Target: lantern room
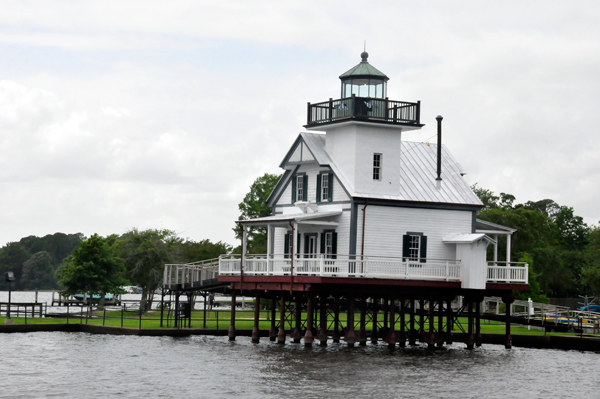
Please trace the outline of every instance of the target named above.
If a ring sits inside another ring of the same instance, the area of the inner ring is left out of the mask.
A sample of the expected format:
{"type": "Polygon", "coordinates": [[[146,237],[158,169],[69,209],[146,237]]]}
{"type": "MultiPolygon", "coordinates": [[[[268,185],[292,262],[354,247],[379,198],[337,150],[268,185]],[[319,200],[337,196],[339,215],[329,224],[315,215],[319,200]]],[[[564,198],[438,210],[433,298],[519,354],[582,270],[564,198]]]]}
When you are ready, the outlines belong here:
{"type": "Polygon", "coordinates": [[[368,54],[366,51],[361,54],[362,59],[360,63],[340,76],[341,81],[341,98],[347,98],[353,96],[367,98],[377,98],[384,99],[387,94],[387,82],[389,79],[386,75],[368,63],[368,54]]]}

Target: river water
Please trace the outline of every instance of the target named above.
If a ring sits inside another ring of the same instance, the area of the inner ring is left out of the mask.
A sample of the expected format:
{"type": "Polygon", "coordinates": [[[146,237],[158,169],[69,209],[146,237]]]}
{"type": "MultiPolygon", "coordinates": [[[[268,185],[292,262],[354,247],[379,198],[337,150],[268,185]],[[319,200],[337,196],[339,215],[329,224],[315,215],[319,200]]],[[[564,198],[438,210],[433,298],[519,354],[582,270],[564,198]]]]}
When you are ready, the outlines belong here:
{"type": "Polygon", "coordinates": [[[290,343],[280,346],[265,339],[255,346],[248,337],[240,337],[232,344],[225,337],[196,336],[184,338],[116,336],[53,332],[0,334],[0,398],[104,398],[111,397],[134,398],[346,398],[350,397],[365,398],[595,398],[600,396],[599,354],[583,352],[516,348],[508,350],[496,345],[486,345],[472,351],[466,350],[463,344],[455,344],[444,350],[428,351],[424,347],[390,350],[384,345],[348,348],[343,344],[330,344],[327,348],[315,347],[307,349],[302,345],[290,343]]]}

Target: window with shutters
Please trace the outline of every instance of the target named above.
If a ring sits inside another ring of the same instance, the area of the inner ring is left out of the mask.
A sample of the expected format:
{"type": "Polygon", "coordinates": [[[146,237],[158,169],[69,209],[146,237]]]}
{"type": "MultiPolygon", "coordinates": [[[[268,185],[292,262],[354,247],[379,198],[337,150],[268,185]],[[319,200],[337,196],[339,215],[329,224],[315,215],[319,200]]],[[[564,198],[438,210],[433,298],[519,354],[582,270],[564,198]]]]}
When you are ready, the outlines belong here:
{"type": "Polygon", "coordinates": [[[416,267],[420,266],[419,263],[425,263],[427,255],[427,237],[421,232],[407,232],[403,237],[403,245],[402,256],[404,261],[408,261],[410,266],[416,267]]]}
{"type": "Polygon", "coordinates": [[[303,175],[297,175],[296,178],[296,198],[299,202],[303,199],[304,195],[304,180],[305,176],[303,175]]]}
{"type": "Polygon", "coordinates": [[[421,244],[421,236],[419,235],[410,235],[409,244],[409,259],[412,261],[419,261],[421,244]]]}
{"type": "Polygon", "coordinates": [[[375,153],[373,157],[373,180],[381,180],[381,176],[382,158],[382,154],[378,153],[375,153]]]}
{"type": "Polygon", "coordinates": [[[333,186],[334,182],[333,173],[329,172],[321,172],[317,177],[317,189],[316,196],[317,202],[329,202],[333,200],[333,186]]]}
{"type": "Polygon", "coordinates": [[[308,178],[305,173],[298,173],[293,176],[292,181],[292,203],[295,203],[299,201],[307,201],[308,178]]]}
{"type": "Polygon", "coordinates": [[[321,180],[321,198],[324,199],[328,198],[329,188],[329,174],[322,174],[321,176],[320,174],[321,180]]]}

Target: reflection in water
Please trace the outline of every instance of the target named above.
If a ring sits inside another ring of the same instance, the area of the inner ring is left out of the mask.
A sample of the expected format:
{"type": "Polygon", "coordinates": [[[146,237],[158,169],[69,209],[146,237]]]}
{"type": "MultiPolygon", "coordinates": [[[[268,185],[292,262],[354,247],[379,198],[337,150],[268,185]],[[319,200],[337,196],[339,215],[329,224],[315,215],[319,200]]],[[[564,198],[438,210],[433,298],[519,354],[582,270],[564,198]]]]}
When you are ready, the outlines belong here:
{"type": "Polygon", "coordinates": [[[298,344],[277,345],[266,340],[257,345],[251,344],[249,338],[241,337],[234,343],[229,343],[226,337],[197,336],[188,338],[109,336],[79,333],[0,334],[1,369],[0,397],[13,398],[52,397],[196,398],[273,398],[288,397],[321,398],[363,397],[376,398],[501,398],[596,397],[600,380],[595,368],[600,355],[593,353],[515,348],[506,351],[502,346],[486,345],[473,351],[466,350],[462,344],[456,344],[447,349],[430,352],[422,347],[391,351],[385,345],[349,348],[342,344],[332,344],[326,348],[316,346],[309,350],[298,344]]]}

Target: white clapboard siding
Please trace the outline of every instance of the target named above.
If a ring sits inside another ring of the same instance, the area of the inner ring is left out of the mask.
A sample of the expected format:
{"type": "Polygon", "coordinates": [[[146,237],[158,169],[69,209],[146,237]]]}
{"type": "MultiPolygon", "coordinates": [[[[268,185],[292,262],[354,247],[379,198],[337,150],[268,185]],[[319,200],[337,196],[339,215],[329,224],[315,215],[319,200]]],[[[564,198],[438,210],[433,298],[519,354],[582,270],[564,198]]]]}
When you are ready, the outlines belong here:
{"type": "MultiPolygon", "coordinates": [[[[402,257],[402,237],[408,232],[422,232],[427,238],[427,258],[436,259],[455,259],[456,255],[455,245],[443,244],[442,238],[457,233],[471,233],[472,225],[472,212],[466,211],[374,206],[370,204],[366,209],[365,238],[365,256],[387,256],[402,257]]],[[[357,254],[361,253],[363,210],[364,205],[360,205],[358,209],[357,238],[357,254]]]]}

